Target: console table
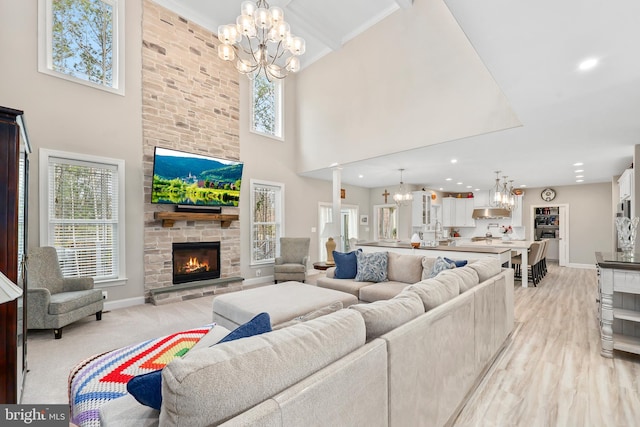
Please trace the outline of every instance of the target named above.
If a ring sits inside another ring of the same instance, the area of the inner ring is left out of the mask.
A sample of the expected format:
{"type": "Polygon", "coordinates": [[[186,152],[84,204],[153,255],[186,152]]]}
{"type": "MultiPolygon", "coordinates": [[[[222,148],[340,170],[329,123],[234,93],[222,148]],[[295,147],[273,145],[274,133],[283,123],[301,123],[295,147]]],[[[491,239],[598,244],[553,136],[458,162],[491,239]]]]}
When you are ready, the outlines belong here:
{"type": "Polygon", "coordinates": [[[640,252],[629,259],[622,258],[622,253],[604,253],[596,252],[596,256],[598,271],[598,314],[600,322],[601,338],[601,356],[612,358],[614,349],[632,353],[640,354],[640,252]]]}

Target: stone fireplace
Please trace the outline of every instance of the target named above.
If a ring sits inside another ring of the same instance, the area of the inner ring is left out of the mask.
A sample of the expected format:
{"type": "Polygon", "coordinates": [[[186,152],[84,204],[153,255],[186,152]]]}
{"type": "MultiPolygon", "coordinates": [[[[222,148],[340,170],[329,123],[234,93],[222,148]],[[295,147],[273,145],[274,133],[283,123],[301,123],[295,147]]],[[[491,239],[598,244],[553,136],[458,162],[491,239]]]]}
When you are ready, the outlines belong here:
{"type": "MultiPolygon", "coordinates": [[[[238,220],[224,221],[186,216],[169,224],[155,218],[156,213],[174,211],[172,206],[151,204],[151,186],[153,175],[153,153],[156,146],[229,159],[240,159],[239,121],[240,94],[239,75],[233,65],[218,58],[217,49],[219,42],[215,34],[149,0],[144,0],[142,26],[143,47],[142,52],[143,165],[145,209],[144,216],[144,253],[145,299],[155,304],[177,301],[241,289],[240,264],[240,224],[238,220]],[[220,242],[218,269],[220,278],[174,284],[173,259],[173,244],[208,242],[220,242]]],[[[223,208],[223,214],[240,214],[239,208],[223,208]]]]}
{"type": "Polygon", "coordinates": [[[173,284],[177,284],[212,279],[216,279],[220,277],[220,241],[215,242],[173,243],[172,248],[173,280],[173,284]]]}

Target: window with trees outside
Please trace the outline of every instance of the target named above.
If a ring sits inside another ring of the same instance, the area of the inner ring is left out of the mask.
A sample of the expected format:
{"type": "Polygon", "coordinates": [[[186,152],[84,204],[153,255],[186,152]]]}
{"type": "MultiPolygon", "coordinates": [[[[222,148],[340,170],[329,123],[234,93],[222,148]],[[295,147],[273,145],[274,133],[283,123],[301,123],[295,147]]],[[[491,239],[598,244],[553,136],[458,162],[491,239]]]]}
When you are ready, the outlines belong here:
{"type": "Polygon", "coordinates": [[[51,75],[124,95],[124,0],[39,0],[39,71],[51,75]]]}
{"type": "Polygon", "coordinates": [[[41,210],[40,241],[42,246],[52,246],[56,248],[64,277],[91,276],[97,283],[124,280],[124,161],[41,149],[40,154],[40,202],[41,210]]]}
{"type": "Polygon", "coordinates": [[[284,192],[284,184],[268,182],[260,182],[251,180],[251,204],[252,208],[251,225],[251,265],[273,263],[276,257],[279,253],[279,241],[283,228],[284,192]]]}
{"type": "Polygon", "coordinates": [[[282,127],[283,117],[282,109],[283,87],[281,80],[269,81],[262,73],[257,75],[250,81],[251,89],[251,132],[283,140],[283,135],[282,127]]]}

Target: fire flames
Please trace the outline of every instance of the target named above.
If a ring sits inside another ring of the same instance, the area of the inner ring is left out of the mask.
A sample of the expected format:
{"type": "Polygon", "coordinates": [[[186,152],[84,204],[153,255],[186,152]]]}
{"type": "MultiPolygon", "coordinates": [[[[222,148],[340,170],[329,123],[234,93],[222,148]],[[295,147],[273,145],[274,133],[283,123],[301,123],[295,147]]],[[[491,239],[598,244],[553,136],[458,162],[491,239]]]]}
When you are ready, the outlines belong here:
{"type": "Polygon", "coordinates": [[[186,274],[204,272],[209,271],[209,265],[207,261],[200,262],[197,257],[190,257],[188,261],[184,265],[182,271],[186,274]]]}

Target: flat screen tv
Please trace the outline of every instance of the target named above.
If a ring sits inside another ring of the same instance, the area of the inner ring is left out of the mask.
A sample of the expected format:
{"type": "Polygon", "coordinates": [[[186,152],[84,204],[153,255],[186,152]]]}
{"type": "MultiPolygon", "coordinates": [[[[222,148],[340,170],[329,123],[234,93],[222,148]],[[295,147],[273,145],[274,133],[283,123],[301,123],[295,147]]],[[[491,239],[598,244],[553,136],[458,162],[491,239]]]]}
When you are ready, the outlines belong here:
{"type": "Polygon", "coordinates": [[[184,152],[156,147],[154,155],[153,177],[151,199],[152,203],[163,204],[183,205],[197,207],[209,207],[238,206],[241,186],[243,167],[242,162],[184,152]]]}

